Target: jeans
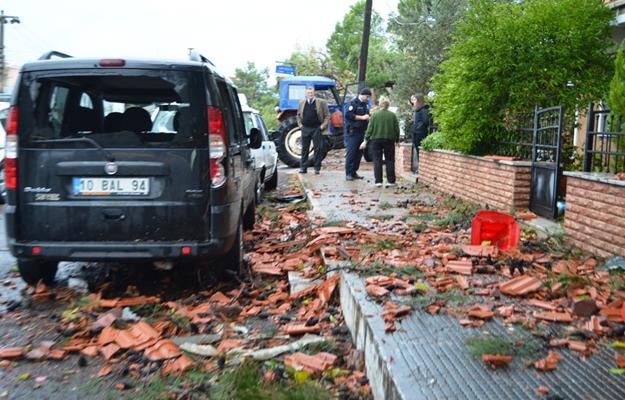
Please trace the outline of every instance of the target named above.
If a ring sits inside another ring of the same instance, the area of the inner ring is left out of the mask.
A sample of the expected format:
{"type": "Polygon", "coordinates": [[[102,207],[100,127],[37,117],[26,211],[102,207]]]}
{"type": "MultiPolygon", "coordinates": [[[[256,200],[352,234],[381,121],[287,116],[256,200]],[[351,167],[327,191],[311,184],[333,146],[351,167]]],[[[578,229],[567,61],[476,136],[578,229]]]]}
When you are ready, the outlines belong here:
{"type": "Polygon", "coordinates": [[[371,149],[374,166],[374,173],[375,183],[382,183],[383,177],[382,165],[383,163],[382,157],[384,154],[384,162],[386,165],[386,174],[388,183],[396,183],[395,167],[394,163],[395,157],[395,142],[390,139],[375,139],[371,141],[371,149]]]}
{"type": "Polygon", "coordinates": [[[308,162],[311,140],[314,146],[314,154],[313,163],[315,170],[321,170],[321,162],[325,156],[324,147],[324,141],[321,130],[318,126],[313,128],[304,126],[301,128],[302,136],[302,151],[300,163],[300,169],[305,171],[309,164],[308,162]]]}
{"type": "Polygon", "coordinates": [[[359,148],[364,139],[364,132],[360,133],[358,132],[351,132],[346,134],[344,138],[344,142],[346,150],[345,168],[346,176],[354,176],[359,169],[360,163],[362,156],[362,152],[359,148]]]}

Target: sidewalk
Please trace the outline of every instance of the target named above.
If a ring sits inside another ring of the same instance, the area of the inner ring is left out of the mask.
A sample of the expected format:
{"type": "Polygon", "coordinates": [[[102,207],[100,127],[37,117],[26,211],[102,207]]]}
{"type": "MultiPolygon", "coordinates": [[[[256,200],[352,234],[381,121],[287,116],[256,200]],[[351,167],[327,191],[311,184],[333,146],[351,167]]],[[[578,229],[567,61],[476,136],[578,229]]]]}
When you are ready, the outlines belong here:
{"type": "MultiPolygon", "coordinates": [[[[476,296],[478,287],[465,290],[459,304],[447,303],[448,314],[430,314],[415,301],[411,313],[397,322],[397,331],[385,334],[385,322],[382,318],[383,305],[368,295],[363,278],[344,268],[341,272],[340,296],[344,315],[358,348],[364,350],[368,376],[375,399],[525,399],[540,398],[563,399],[625,399],[625,376],[609,373],[615,366],[614,350],[604,342],[597,340],[596,351],[587,357],[568,349],[552,349],[548,347],[549,339],[575,333],[572,325],[537,322],[538,329],[531,330],[517,324],[504,324],[503,318],[495,318],[478,328],[462,327],[452,311],[475,303],[489,305],[491,309],[502,306],[524,308],[526,301],[520,298],[476,296]],[[515,355],[511,364],[504,368],[492,369],[479,359],[470,356],[466,343],[467,337],[484,336],[490,337],[513,338],[523,350],[532,351],[529,355],[515,355]],[[533,362],[546,356],[549,349],[559,353],[562,358],[554,371],[542,372],[532,367],[533,362]],[[539,387],[549,388],[549,397],[542,397],[536,392],[539,387]],[[540,331],[543,338],[536,336],[540,331]]],[[[373,187],[372,171],[364,171],[365,181],[346,182],[341,171],[325,171],[320,175],[299,175],[308,196],[313,215],[325,218],[331,226],[343,221],[349,221],[371,231],[401,235],[407,211],[408,201],[418,199],[418,203],[437,207],[437,195],[415,185],[404,183],[395,189],[373,187]]],[[[494,275],[474,274],[464,277],[472,284],[486,286],[492,282],[494,275]]],[[[350,263],[327,260],[327,269],[354,266],[350,263]]],[[[428,234],[440,243],[451,237],[449,232],[428,234]]],[[[465,242],[469,234],[463,232],[456,237],[465,242]]],[[[392,301],[402,305],[402,299],[393,296],[392,301]]],[[[437,277],[426,274],[429,282],[437,277]]],[[[531,310],[526,310],[527,319],[531,318],[531,310]]],[[[388,258],[398,256],[389,251],[388,258]]]]}

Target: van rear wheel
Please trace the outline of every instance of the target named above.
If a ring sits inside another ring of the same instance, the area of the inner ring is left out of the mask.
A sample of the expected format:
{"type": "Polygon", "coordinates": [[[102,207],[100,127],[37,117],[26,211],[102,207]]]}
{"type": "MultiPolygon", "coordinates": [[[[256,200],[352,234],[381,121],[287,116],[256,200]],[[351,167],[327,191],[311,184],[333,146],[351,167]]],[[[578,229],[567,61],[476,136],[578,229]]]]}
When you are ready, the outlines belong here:
{"type": "Polygon", "coordinates": [[[221,257],[222,270],[227,275],[233,276],[231,275],[239,276],[242,270],[244,249],[243,251],[243,218],[240,218],[234,241],[230,250],[226,254],[221,257]]]}
{"type": "Polygon", "coordinates": [[[53,284],[58,267],[58,262],[34,260],[28,259],[18,259],[17,261],[18,269],[23,280],[30,285],[36,285],[40,280],[48,285],[53,284]]]}

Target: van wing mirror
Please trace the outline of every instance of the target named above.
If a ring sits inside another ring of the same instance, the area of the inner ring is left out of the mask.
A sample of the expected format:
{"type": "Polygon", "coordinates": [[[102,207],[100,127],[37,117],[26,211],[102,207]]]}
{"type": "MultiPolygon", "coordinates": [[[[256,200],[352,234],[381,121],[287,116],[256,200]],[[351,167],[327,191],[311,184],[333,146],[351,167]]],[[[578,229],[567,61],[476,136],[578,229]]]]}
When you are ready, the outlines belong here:
{"type": "Polygon", "coordinates": [[[262,135],[259,129],[254,127],[250,129],[249,140],[249,147],[253,149],[257,149],[261,147],[262,143],[263,140],[262,135]]]}

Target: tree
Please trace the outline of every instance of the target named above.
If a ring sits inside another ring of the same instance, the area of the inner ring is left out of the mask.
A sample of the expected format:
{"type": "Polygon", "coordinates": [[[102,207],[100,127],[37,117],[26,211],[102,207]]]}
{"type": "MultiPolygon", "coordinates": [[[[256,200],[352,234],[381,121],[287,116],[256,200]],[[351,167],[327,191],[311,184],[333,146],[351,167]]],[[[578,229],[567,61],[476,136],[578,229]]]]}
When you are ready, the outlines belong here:
{"type": "Polygon", "coordinates": [[[269,87],[268,81],[269,79],[269,71],[267,67],[259,71],[254,62],[248,62],[244,68],[237,68],[233,80],[239,92],[246,96],[250,106],[259,110],[269,129],[274,129],[277,125],[275,107],[277,103],[277,97],[276,90],[269,87]]]}
{"type": "MultiPolygon", "coordinates": [[[[360,0],[353,5],[344,17],[342,21],[337,23],[334,30],[326,44],[331,62],[338,70],[339,74],[345,82],[355,82],[357,73],[363,32],[365,0],[360,0]]],[[[390,70],[395,55],[385,37],[385,31],[382,17],[374,10],[372,14],[367,65],[367,84],[374,88],[383,88],[387,82],[393,79],[390,70]]]]}
{"type": "Polygon", "coordinates": [[[334,65],[325,51],[312,46],[304,48],[297,46],[295,51],[291,54],[287,60],[290,63],[294,64],[296,67],[296,74],[306,76],[324,76],[332,78],[342,83],[342,79],[339,73],[338,68],[334,65]]]}
{"type": "Polygon", "coordinates": [[[608,102],[612,112],[621,117],[625,116],[625,41],[620,44],[617,52],[614,64],[614,75],[610,83],[610,89],[608,98],[608,102]]]}
{"type": "Polygon", "coordinates": [[[611,61],[606,52],[611,45],[609,36],[612,13],[600,0],[526,0],[522,2],[494,2],[490,0],[469,0],[470,10],[455,31],[448,59],[441,64],[440,72],[433,78],[433,87],[436,93],[434,114],[446,147],[468,153],[486,152],[503,128],[506,116],[529,111],[538,106],[563,105],[570,113],[605,94],[611,74],[611,61]]]}
{"type": "Polygon", "coordinates": [[[467,11],[467,0],[400,0],[397,7],[397,13],[390,16],[388,31],[393,34],[393,40],[400,54],[392,69],[396,82],[393,92],[393,96],[397,103],[409,107],[408,100],[411,94],[418,92],[427,93],[430,88],[430,80],[437,71],[440,64],[446,57],[448,49],[451,44],[451,35],[457,22],[464,17],[467,11]]]}

